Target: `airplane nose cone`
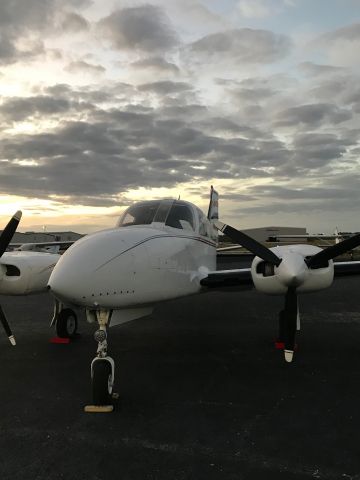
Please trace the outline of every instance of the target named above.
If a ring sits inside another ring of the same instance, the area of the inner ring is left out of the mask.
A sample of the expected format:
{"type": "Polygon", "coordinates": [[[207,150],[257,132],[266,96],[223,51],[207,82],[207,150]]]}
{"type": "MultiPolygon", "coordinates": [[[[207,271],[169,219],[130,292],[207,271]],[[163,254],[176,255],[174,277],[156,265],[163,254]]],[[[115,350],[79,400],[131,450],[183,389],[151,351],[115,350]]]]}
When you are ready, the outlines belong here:
{"type": "Polygon", "coordinates": [[[64,271],[62,267],[59,267],[55,273],[55,268],[51,275],[48,282],[48,288],[53,294],[57,298],[65,303],[75,301],[75,299],[78,295],[79,286],[81,286],[80,272],[77,273],[79,274],[78,279],[73,272],[69,273],[64,271]]]}
{"type": "Polygon", "coordinates": [[[71,303],[82,306],[98,305],[116,293],[117,290],[114,285],[114,278],[118,277],[121,271],[123,276],[132,269],[133,258],[131,254],[127,255],[121,254],[129,248],[129,243],[118,235],[118,231],[104,231],[85,237],[74,244],[65,252],[56,265],[48,281],[48,285],[54,296],[65,303],[71,303]],[[114,263],[118,269],[120,264],[121,270],[117,270],[117,275],[112,271],[114,263]]]}
{"type": "Polygon", "coordinates": [[[297,287],[303,284],[306,278],[307,273],[307,269],[303,258],[301,255],[291,252],[285,255],[284,256],[281,263],[278,268],[278,277],[281,282],[287,287],[297,287]]]}

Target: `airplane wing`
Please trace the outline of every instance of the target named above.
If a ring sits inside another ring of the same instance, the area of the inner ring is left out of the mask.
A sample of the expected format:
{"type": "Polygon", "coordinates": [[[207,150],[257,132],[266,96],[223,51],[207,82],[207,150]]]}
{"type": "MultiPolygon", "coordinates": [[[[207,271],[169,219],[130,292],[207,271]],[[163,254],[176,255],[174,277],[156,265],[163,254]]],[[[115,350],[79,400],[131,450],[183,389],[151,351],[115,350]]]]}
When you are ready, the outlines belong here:
{"type": "Polygon", "coordinates": [[[242,246],[238,244],[239,245],[232,245],[230,246],[217,248],[217,250],[216,251],[220,253],[222,252],[231,251],[235,251],[240,249],[243,248],[242,246]]]}
{"type": "Polygon", "coordinates": [[[338,262],[334,262],[334,272],[335,276],[356,275],[360,274],[360,261],[340,261],[338,262]]]}
{"type": "Polygon", "coordinates": [[[201,286],[212,287],[228,286],[239,285],[245,285],[253,287],[253,283],[251,273],[251,268],[245,268],[241,269],[221,270],[213,272],[210,272],[207,277],[203,278],[200,282],[201,286]]]}
{"type": "Polygon", "coordinates": [[[280,234],[276,235],[270,235],[271,238],[282,239],[293,239],[291,238],[300,239],[331,239],[342,238],[342,235],[336,234],[328,234],[330,235],[324,234],[316,234],[318,235],[312,234],[292,234],[294,235],[288,234],[280,234]]]}
{"type": "Polygon", "coordinates": [[[54,241],[52,242],[47,242],[25,243],[10,243],[10,247],[17,250],[22,251],[32,251],[49,252],[56,253],[60,250],[63,251],[70,247],[75,241],[54,241]]]}
{"type": "MultiPolygon", "coordinates": [[[[253,287],[253,282],[251,274],[251,268],[244,268],[240,269],[233,269],[210,272],[207,277],[203,278],[200,282],[201,285],[205,287],[222,287],[239,285],[253,287]]],[[[346,261],[342,262],[334,262],[334,273],[335,277],[338,277],[352,275],[360,275],[360,261],[346,261]]]]}

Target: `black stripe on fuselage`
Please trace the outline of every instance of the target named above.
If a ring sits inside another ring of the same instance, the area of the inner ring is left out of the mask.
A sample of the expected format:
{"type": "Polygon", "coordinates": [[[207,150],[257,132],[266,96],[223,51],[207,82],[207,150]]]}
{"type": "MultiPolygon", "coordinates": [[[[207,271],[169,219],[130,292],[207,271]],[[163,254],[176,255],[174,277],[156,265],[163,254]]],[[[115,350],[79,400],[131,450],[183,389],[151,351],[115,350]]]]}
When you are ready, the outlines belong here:
{"type": "Polygon", "coordinates": [[[167,234],[169,235],[155,235],[147,238],[128,248],[99,266],[96,270],[96,271],[103,267],[115,259],[119,257],[125,253],[145,243],[154,239],[161,238],[182,238],[201,242],[213,247],[216,248],[216,243],[212,242],[201,237],[193,236],[167,234]]]}

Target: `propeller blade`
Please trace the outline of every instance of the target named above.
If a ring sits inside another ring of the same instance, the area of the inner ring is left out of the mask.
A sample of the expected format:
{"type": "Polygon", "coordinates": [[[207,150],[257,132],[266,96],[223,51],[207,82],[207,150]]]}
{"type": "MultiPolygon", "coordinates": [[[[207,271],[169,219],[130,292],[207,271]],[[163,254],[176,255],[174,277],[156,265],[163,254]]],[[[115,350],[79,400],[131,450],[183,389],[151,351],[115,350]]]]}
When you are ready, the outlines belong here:
{"type": "Polygon", "coordinates": [[[277,266],[281,263],[281,259],[276,255],[271,250],[264,246],[260,243],[244,233],[230,226],[216,220],[214,223],[216,227],[232,239],[234,242],[239,244],[246,248],[257,256],[270,263],[277,266]]]}
{"type": "Polygon", "coordinates": [[[310,259],[307,263],[310,268],[314,267],[319,266],[331,259],[332,259],[360,245],[360,233],[340,242],[329,247],[316,254],[312,257],[310,259]]]}
{"type": "Polygon", "coordinates": [[[285,296],[285,304],[283,313],[283,317],[284,323],[283,322],[284,334],[284,355],[287,362],[292,362],[295,346],[295,337],[297,328],[298,306],[298,301],[297,296],[296,289],[290,286],[285,296]]]}
{"type": "Polygon", "coordinates": [[[19,223],[22,215],[22,211],[17,211],[15,214],[8,223],[2,233],[0,237],[0,258],[6,250],[12,239],[19,223]]]}
{"type": "Polygon", "coordinates": [[[9,325],[5,315],[1,306],[0,304],[0,321],[2,324],[6,334],[8,337],[10,342],[14,347],[16,344],[15,338],[14,336],[9,325]]]}

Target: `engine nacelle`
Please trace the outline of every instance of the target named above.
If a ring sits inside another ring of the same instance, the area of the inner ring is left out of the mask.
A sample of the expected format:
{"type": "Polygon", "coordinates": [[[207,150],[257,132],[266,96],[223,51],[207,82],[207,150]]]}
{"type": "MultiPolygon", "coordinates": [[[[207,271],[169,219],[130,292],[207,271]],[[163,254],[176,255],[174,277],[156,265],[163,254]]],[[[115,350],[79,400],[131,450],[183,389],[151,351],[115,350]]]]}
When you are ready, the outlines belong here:
{"type": "Polygon", "coordinates": [[[9,295],[25,295],[38,292],[45,291],[47,287],[48,280],[53,269],[60,257],[58,254],[44,253],[25,251],[12,252],[4,253],[0,260],[0,294],[9,295]]]}
{"type": "Polygon", "coordinates": [[[324,289],[328,287],[332,284],[334,276],[334,268],[332,259],[320,268],[309,268],[306,263],[305,259],[312,256],[322,250],[318,247],[309,245],[276,246],[270,249],[282,260],[279,266],[272,265],[258,257],[254,258],[251,268],[252,279],[257,290],[272,295],[281,295],[285,294],[290,286],[295,286],[298,293],[311,292],[324,289]]]}

